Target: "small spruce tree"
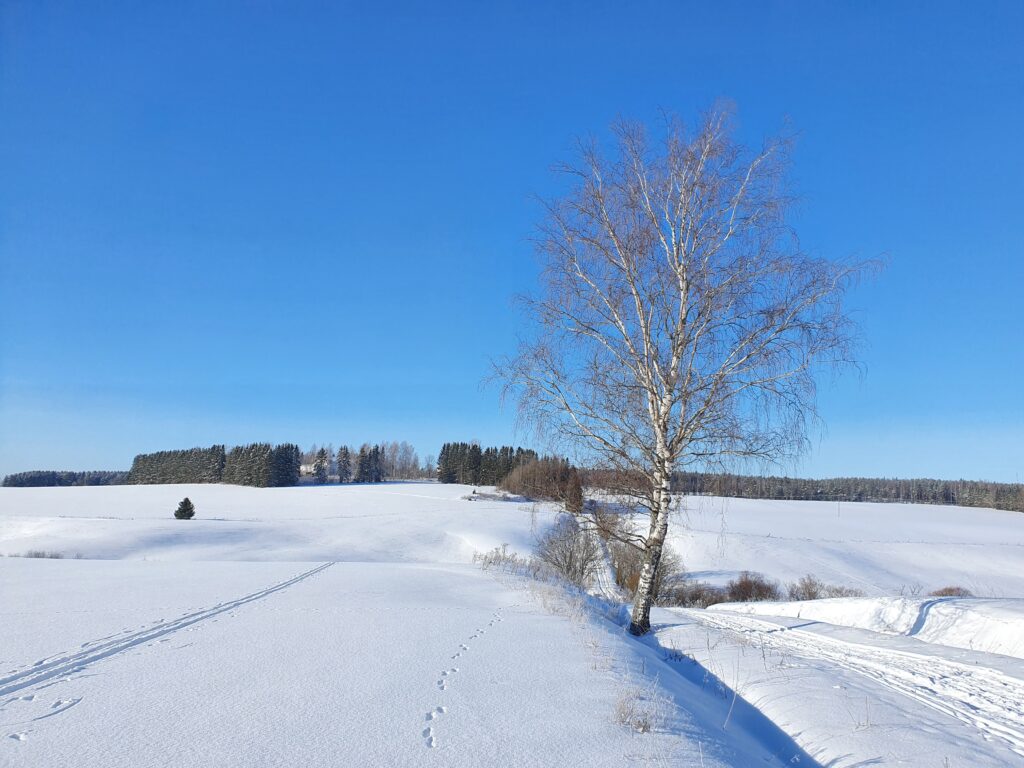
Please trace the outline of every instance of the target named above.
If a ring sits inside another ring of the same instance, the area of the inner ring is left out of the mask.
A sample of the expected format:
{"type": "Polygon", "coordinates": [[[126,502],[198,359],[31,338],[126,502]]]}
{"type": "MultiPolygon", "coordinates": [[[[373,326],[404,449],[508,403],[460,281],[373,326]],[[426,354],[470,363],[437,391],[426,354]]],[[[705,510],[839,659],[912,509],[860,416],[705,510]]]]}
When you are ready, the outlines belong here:
{"type": "Polygon", "coordinates": [[[356,467],[355,481],[359,483],[371,482],[370,461],[370,454],[368,446],[364,443],[360,448],[357,458],[356,467]]]}
{"type": "Polygon", "coordinates": [[[325,484],[328,480],[328,474],[329,458],[326,448],[320,448],[316,455],[313,467],[313,473],[316,484],[325,484]]]}
{"type": "Polygon", "coordinates": [[[339,483],[346,483],[350,481],[352,477],[352,466],[350,452],[346,446],[342,446],[338,451],[337,456],[337,468],[339,483]]]}
{"type": "Polygon", "coordinates": [[[176,519],[191,519],[195,513],[195,509],[193,504],[188,497],[185,497],[179,504],[174,514],[176,519]]]}

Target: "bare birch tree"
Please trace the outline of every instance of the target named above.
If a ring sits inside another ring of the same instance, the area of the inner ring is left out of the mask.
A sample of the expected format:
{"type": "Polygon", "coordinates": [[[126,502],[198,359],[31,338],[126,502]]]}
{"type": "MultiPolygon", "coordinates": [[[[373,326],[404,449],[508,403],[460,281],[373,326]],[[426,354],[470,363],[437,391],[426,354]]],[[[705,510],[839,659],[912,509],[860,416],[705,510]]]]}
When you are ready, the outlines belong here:
{"type": "Polygon", "coordinates": [[[843,307],[844,294],[863,266],[838,263],[805,255],[785,219],[792,201],[785,188],[788,142],[776,139],[751,152],[734,140],[729,110],[714,109],[689,133],[678,120],[669,121],[664,141],[652,144],[642,126],[625,122],[613,126],[617,144],[613,158],[604,157],[595,145],[582,145],[577,163],[559,168],[571,180],[571,192],[549,203],[537,246],[543,263],[542,289],[524,302],[535,330],[515,355],[496,364],[507,394],[516,397],[521,415],[555,439],[575,445],[588,462],[626,480],[621,489],[650,515],[646,533],[623,536],[644,555],[629,631],[647,633],[654,583],[670,521],[672,472],[691,466],[709,467],[731,458],[775,462],[804,450],[808,423],[815,417],[815,376],[821,367],[849,362],[854,329],[843,307]]]}

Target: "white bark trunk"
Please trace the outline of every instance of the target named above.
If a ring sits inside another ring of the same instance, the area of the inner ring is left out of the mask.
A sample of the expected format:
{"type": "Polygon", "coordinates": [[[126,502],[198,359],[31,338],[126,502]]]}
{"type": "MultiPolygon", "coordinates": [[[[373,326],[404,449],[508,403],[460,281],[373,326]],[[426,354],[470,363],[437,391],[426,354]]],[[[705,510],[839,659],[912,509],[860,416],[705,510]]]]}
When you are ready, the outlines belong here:
{"type": "Polygon", "coordinates": [[[668,528],[671,494],[670,484],[671,477],[667,466],[659,472],[654,496],[655,504],[651,512],[651,526],[644,553],[644,559],[634,601],[629,630],[632,635],[644,635],[650,630],[650,612],[655,599],[654,588],[668,528]]]}

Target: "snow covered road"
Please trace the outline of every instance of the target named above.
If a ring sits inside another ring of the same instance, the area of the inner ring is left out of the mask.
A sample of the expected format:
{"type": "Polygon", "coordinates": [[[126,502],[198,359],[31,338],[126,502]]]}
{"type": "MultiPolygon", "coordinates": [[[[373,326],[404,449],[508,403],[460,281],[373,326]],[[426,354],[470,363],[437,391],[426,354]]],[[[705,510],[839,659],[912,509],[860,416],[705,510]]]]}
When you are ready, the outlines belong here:
{"type": "Polygon", "coordinates": [[[777,723],[821,764],[843,768],[862,765],[959,766],[1014,766],[1024,764],[1024,662],[1018,659],[923,642],[919,640],[791,617],[753,616],[721,610],[657,610],[654,644],[681,659],[693,659],[777,723]]]}
{"type": "MultiPolygon", "coordinates": [[[[717,612],[703,612],[699,620],[710,626],[750,636],[756,642],[777,651],[815,661],[829,663],[864,676],[883,686],[975,728],[986,740],[1002,741],[1014,752],[1024,757],[1024,677],[1014,677],[989,667],[951,661],[931,653],[915,653],[883,647],[880,643],[862,644],[840,639],[810,630],[817,623],[793,619],[771,622],[761,618],[717,612]]],[[[863,632],[862,639],[869,642],[873,633],[863,632]]]]}

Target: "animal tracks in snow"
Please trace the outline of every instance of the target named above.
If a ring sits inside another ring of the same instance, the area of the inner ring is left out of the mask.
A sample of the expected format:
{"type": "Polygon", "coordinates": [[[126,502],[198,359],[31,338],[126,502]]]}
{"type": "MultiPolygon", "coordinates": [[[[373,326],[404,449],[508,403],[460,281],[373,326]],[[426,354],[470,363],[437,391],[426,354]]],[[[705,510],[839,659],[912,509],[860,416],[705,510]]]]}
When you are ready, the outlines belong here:
{"type": "MultiPolygon", "coordinates": [[[[435,685],[440,692],[446,692],[453,679],[460,671],[460,667],[449,667],[440,671],[435,685]]],[[[469,643],[482,637],[486,634],[486,629],[477,627],[474,632],[465,642],[459,643],[458,650],[449,658],[453,660],[458,659],[470,650],[469,643]]],[[[432,749],[438,746],[437,737],[434,725],[429,725],[421,732],[426,747],[432,749]]],[[[433,723],[448,712],[447,706],[438,706],[426,713],[425,720],[433,723]]],[[[496,609],[486,627],[493,627],[504,619],[501,613],[502,609],[496,609]]]]}
{"type": "Polygon", "coordinates": [[[452,668],[450,669],[441,671],[440,676],[437,682],[437,685],[440,690],[446,690],[448,682],[447,678],[459,671],[458,668],[452,668]]]}
{"type": "MultiPolygon", "coordinates": [[[[429,726],[423,730],[422,734],[425,741],[425,745],[429,748],[436,748],[436,737],[432,726],[429,726]]],[[[442,706],[438,706],[426,714],[426,720],[432,722],[447,712],[447,708],[442,706]]]]}

